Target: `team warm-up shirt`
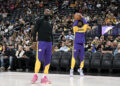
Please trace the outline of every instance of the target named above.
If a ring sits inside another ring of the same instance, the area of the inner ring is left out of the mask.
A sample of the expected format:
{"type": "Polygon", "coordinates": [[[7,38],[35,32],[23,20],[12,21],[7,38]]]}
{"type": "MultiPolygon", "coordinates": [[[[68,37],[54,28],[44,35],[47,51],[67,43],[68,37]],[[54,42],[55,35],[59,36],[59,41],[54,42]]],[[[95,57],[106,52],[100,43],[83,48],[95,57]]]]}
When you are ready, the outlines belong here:
{"type": "Polygon", "coordinates": [[[37,20],[35,26],[33,34],[33,40],[35,43],[36,39],[36,32],[38,32],[38,41],[42,41],[51,42],[53,41],[53,37],[52,33],[53,25],[48,17],[45,16],[37,20]]]}

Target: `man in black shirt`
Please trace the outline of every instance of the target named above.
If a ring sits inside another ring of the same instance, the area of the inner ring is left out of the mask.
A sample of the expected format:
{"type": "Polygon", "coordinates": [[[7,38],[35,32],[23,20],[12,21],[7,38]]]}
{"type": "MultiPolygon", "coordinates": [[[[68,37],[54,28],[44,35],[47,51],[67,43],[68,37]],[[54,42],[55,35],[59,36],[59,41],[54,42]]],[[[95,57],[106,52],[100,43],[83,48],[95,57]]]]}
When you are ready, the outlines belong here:
{"type": "Polygon", "coordinates": [[[113,49],[111,46],[111,42],[109,41],[108,41],[102,51],[102,53],[112,53],[113,49]]]}
{"type": "Polygon", "coordinates": [[[51,24],[50,15],[51,13],[49,9],[45,9],[44,14],[45,15],[41,18],[37,20],[34,30],[33,35],[33,41],[36,42],[36,34],[38,31],[38,35],[37,50],[36,57],[35,70],[35,74],[32,80],[32,83],[35,83],[36,82],[38,78],[37,73],[39,72],[41,64],[42,59],[44,56],[44,62],[45,60],[44,65],[44,74],[45,74],[43,78],[41,79],[41,83],[50,83],[50,82],[47,78],[46,74],[48,74],[50,63],[51,58],[52,54],[52,39],[53,41],[52,31],[53,25],[51,24]]]}

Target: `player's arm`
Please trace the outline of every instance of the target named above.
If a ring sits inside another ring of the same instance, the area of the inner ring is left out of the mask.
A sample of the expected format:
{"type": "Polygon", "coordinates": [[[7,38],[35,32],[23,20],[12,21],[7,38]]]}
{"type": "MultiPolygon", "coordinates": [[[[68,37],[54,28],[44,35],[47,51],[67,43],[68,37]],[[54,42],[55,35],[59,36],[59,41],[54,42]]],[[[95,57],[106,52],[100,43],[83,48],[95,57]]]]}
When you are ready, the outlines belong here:
{"type": "MultiPolygon", "coordinates": [[[[53,34],[51,29],[51,33],[52,43],[53,46],[53,34]]],[[[52,26],[53,27],[53,23],[52,26]]],[[[52,28],[52,29],[53,29],[54,28],[52,28]]]]}
{"type": "Polygon", "coordinates": [[[76,33],[78,29],[75,25],[75,27],[73,27],[73,31],[75,35],[75,31],[76,33]]]}
{"type": "Polygon", "coordinates": [[[78,22],[78,20],[75,20],[73,24],[73,27],[77,26],[78,22]]]}
{"type": "Polygon", "coordinates": [[[35,46],[37,45],[36,40],[36,35],[38,31],[39,27],[40,22],[39,24],[39,22],[41,21],[37,20],[33,31],[33,45],[32,43],[31,48],[36,50],[37,47],[35,46]]]}
{"type": "MultiPolygon", "coordinates": [[[[83,16],[81,15],[83,14],[78,13],[78,16],[79,14],[82,18],[82,19],[85,25],[86,23],[87,25],[87,22],[83,16]]],[[[78,22],[78,20],[75,20],[73,24],[73,28],[75,26],[77,26],[78,22]]]]}
{"type": "Polygon", "coordinates": [[[88,24],[87,24],[85,24],[83,28],[85,32],[92,29],[91,28],[88,24]]]}
{"type": "Polygon", "coordinates": [[[91,28],[88,24],[87,26],[87,30],[91,30],[91,28]]]}
{"type": "Polygon", "coordinates": [[[83,17],[81,13],[78,14],[80,15],[82,20],[83,20],[84,24],[87,24],[87,22],[84,17],[83,17]]]}
{"type": "MultiPolygon", "coordinates": [[[[75,20],[73,24],[73,27],[77,26],[78,22],[78,20],[75,20]]],[[[84,17],[82,19],[85,25],[86,23],[87,25],[87,22],[84,17]]]]}
{"type": "Polygon", "coordinates": [[[39,24],[39,20],[37,20],[33,31],[33,42],[36,42],[36,33],[38,32],[39,24]]]}
{"type": "Polygon", "coordinates": [[[87,22],[83,16],[82,19],[85,25],[86,23],[87,25],[87,22]]]}

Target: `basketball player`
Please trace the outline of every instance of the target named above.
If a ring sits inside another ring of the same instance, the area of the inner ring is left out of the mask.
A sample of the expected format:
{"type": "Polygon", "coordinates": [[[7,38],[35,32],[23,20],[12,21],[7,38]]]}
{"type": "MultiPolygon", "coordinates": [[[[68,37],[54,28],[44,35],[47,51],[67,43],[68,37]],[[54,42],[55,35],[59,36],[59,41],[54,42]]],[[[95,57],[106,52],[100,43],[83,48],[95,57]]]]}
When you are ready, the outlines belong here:
{"type": "MultiPolygon", "coordinates": [[[[34,30],[33,35],[33,41],[36,42],[36,32],[38,32],[38,40],[37,45],[36,58],[35,69],[35,73],[32,80],[32,83],[35,83],[38,79],[38,75],[37,75],[39,72],[41,66],[41,62],[44,57],[44,74],[42,80],[41,78],[41,83],[50,83],[52,82],[48,80],[47,75],[49,70],[50,64],[52,53],[52,39],[53,41],[52,30],[53,26],[50,21],[50,17],[51,11],[49,9],[45,9],[44,12],[44,17],[41,18],[37,20],[34,30]]],[[[35,44],[34,42],[33,47],[35,44]]]]}
{"type": "Polygon", "coordinates": [[[90,29],[90,27],[87,23],[85,19],[84,19],[81,14],[79,14],[82,18],[83,19],[77,20],[75,21],[73,25],[74,39],[74,44],[72,58],[71,63],[70,76],[73,76],[75,64],[76,62],[78,53],[79,53],[80,61],[80,69],[79,67],[78,71],[82,77],[84,74],[83,74],[84,60],[83,59],[84,55],[84,51],[85,37],[85,32],[90,29]]]}

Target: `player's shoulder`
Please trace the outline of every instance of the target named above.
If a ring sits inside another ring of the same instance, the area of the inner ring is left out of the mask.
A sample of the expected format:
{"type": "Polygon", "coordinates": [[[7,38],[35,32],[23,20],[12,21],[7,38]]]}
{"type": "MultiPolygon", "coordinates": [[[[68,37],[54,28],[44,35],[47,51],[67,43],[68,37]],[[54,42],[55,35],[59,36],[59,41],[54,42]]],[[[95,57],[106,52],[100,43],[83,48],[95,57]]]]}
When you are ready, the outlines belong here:
{"type": "Polygon", "coordinates": [[[44,16],[42,16],[37,19],[40,21],[42,21],[44,18],[44,16]]]}
{"type": "Polygon", "coordinates": [[[38,17],[36,20],[37,23],[43,21],[44,17],[45,16],[40,16],[42,17],[38,17]]]}
{"type": "Polygon", "coordinates": [[[84,24],[84,26],[89,26],[89,24],[84,24]]]}
{"type": "Polygon", "coordinates": [[[84,27],[88,27],[90,25],[88,24],[84,24],[83,28],[84,27]]]}
{"type": "Polygon", "coordinates": [[[43,20],[44,18],[44,16],[42,16],[38,19],[43,20]]]}
{"type": "Polygon", "coordinates": [[[73,26],[73,28],[78,28],[78,26],[73,26]]]}

